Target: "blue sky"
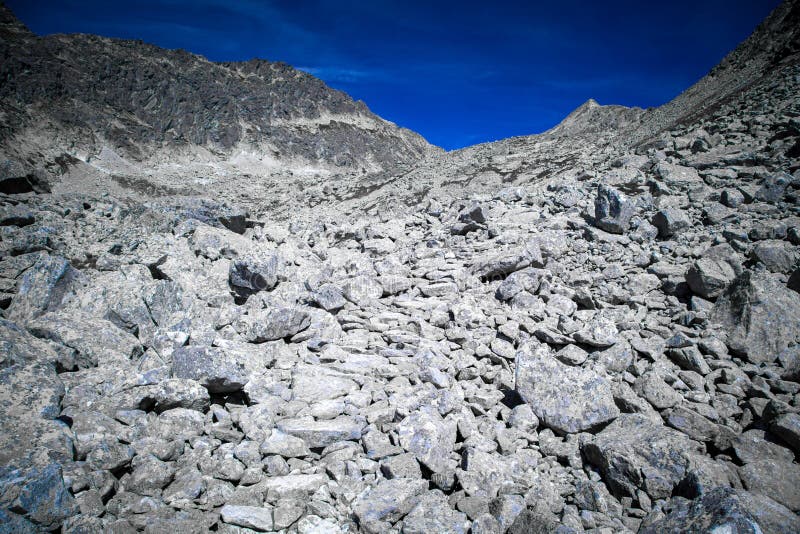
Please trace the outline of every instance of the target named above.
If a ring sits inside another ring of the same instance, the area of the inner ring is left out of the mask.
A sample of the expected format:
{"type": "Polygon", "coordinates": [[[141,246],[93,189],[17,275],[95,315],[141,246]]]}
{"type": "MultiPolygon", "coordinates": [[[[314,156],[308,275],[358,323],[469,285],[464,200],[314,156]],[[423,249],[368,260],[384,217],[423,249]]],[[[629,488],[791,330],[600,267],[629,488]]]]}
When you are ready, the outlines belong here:
{"type": "Polygon", "coordinates": [[[497,1],[335,0],[142,0],[135,2],[99,0],[5,0],[21,19],[38,34],[81,32],[142,40],[168,48],[182,48],[219,61],[246,60],[255,57],[292,64],[363,101],[380,116],[421,133],[432,143],[450,149],[512,136],[539,133],[558,123],[567,113],[591,97],[603,104],[654,106],[664,104],[706,73],[753,30],[780,0],[674,0],[667,2],[616,0],[497,1]]]}

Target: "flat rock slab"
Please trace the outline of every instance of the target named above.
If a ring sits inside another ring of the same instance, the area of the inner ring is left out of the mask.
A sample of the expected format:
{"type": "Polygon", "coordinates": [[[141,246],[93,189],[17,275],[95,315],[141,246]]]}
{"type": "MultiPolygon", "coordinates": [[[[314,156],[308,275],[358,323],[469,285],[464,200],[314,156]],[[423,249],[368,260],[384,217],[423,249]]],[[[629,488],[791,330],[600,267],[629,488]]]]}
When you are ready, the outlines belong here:
{"type": "Polygon", "coordinates": [[[517,391],[526,403],[530,405],[536,415],[544,424],[560,433],[575,433],[585,431],[614,420],[619,414],[611,393],[612,389],[608,380],[591,370],[566,365],[557,360],[545,344],[537,347],[525,346],[517,353],[515,382],[517,391]]]}
{"type": "Polygon", "coordinates": [[[361,439],[362,425],[351,417],[343,416],[335,419],[316,421],[308,418],[288,419],[279,422],[277,426],[284,433],[301,438],[310,448],[323,448],[333,443],[341,441],[355,441],[361,439]]]}
{"type": "Polygon", "coordinates": [[[273,527],[273,521],[272,508],[249,506],[224,505],[220,511],[222,520],[226,523],[259,531],[271,531],[273,527]]]}

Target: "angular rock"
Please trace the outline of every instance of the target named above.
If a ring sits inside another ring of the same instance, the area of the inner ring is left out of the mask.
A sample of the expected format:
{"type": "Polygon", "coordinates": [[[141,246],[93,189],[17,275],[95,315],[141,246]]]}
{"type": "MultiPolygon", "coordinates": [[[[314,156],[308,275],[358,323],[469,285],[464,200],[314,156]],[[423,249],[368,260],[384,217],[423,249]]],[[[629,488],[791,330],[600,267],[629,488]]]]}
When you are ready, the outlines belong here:
{"type": "Polygon", "coordinates": [[[730,488],[716,488],[692,501],[679,500],[672,506],[664,517],[644,525],[639,532],[645,534],[696,532],[767,533],[767,532],[782,533],[795,532],[800,526],[800,519],[788,509],[768,497],[730,488]]]}
{"type": "Polygon", "coordinates": [[[232,358],[222,350],[214,347],[196,346],[178,348],[172,355],[172,375],[176,378],[191,379],[197,381],[211,393],[229,393],[241,390],[248,383],[249,375],[244,364],[232,358]]]}
{"type": "Polygon", "coordinates": [[[582,443],[581,449],[588,461],[599,468],[606,484],[614,495],[635,497],[639,489],[656,499],[670,497],[674,489],[687,475],[692,457],[704,453],[704,447],[679,432],[658,424],[639,414],[623,414],[591,440],[582,443]]]}
{"type": "Polygon", "coordinates": [[[650,222],[658,229],[659,237],[666,238],[673,237],[691,226],[691,221],[685,212],[679,209],[673,208],[666,208],[656,213],[650,222]]]}
{"type": "Polygon", "coordinates": [[[745,488],[751,492],[767,496],[797,513],[800,509],[800,465],[791,462],[769,459],[762,459],[749,463],[739,468],[739,475],[745,488]]]}
{"type": "Polygon", "coordinates": [[[589,430],[611,421],[620,415],[612,397],[610,384],[605,378],[591,370],[568,366],[558,361],[550,352],[547,345],[542,344],[535,347],[528,345],[517,351],[516,362],[515,388],[525,402],[529,404],[541,422],[560,433],[574,433],[589,430]]]}
{"type": "Polygon", "coordinates": [[[396,430],[400,445],[407,451],[415,455],[418,461],[435,473],[445,472],[450,466],[450,453],[454,450],[456,441],[456,421],[443,419],[437,410],[428,407],[424,407],[418,411],[413,413],[398,423],[396,430]]]}
{"type": "Polygon", "coordinates": [[[618,234],[624,233],[628,230],[631,219],[635,213],[635,203],[630,200],[622,193],[615,189],[604,184],[598,185],[597,195],[595,201],[595,225],[599,228],[608,232],[618,234]]]}
{"type": "Polygon", "coordinates": [[[259,256],[249,255],[235,259],[231,262],[229,272],[229,282],[235,289],[249,292],[268,291],[273,289],[278,284],[278,276],[281,266],[281,258],[276,254],[270,254],[263,257],[259,256]]]}
{"type": "Polygon", "coordinates": [[[311,323],[311,317],[305,310],[295,307],[280,307],[263,311],[255,315],[246,315],[234,324],[234,328],[242,335],[247,342],[254,343],[261,343],[290,337],[306,329],[311,323]]]}
{"type": "Polygon", "coordinates": [[[220,511],[221,519],[226,523],[252,529],[259,531],[271,531],[273,528],[272,508],[249,506],[225,505],[220,511]]]}
{"type": "Polygon", "coordinates": [[[711,313],[711,320],[722,325],[728,334],[727,345],[734,354],[740,355],[755,363],[775,361],[779,354],[800,336],[800,296],[784,286],[769,274],[747,271],[738,276],[718,299],[711,313]]]}
{"type": "Polygon", "coordinates": [[[279,430],[285,433],[300,438],[311,448],[322,448],[340,441],[355,441],[361,438],[362,425],[351,417],[343,416],[335,419],[318,421],[308,418],[282,420],[277,425],[279,430]]]}
{"type": "Polygon", "coordinates": [[[78,272],[62,257],[43,254],[24,274],[18,286],[18,290],[4,316],[11,320],[24,322],[35,318],[47,312],[57,310],[65,295],[72,285],[76,283],[78,272]]]}
{"type": "Polygon", "coordinates": [[[353,512],[361,528],[366,532],[373,534],[383,532],[387,525],[395,522],[400,519],[413,509],[420,500],[422,495],[428,489],[428,482],[424,480],[417,480],[402,478],[382,481],[355,500],[353,504],[353,512]]]}

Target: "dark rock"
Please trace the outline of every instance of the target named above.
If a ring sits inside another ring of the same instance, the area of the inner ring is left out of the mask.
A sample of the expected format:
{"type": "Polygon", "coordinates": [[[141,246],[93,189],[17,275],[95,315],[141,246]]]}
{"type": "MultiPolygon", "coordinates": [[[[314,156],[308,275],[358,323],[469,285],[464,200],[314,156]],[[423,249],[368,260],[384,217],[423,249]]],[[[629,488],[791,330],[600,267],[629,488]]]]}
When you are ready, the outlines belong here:
{"type": "Polygon", "coordinates": [[[800,333],[800,295],[788,289],[769,274],[746,271],[734,280],[723,294],[718,298],[711,315],[711,320],[721,324],[728,334],[727,346],[735,354],[744,356],[754,363],[775,361],[779,353],[788,347],[789,343],[794,343],[800,333]]]}
{"type": "Polygon", "coordinates": [[[800,526],[800,521],[796,515],[786,508],[768,497],[730,488],[717,488],[691,502],[680,498],[670,501],[666,516],[644,525],[639,532],[643,534],[651,534],[695,532],[730,532],[758,534],[763,532],[786,533],[797,531],[800,526]]]}
{"type": "Polygon", "coordinates": [[[666,238],[673,237],[691,226],[691,221],[685,212],[679,209],[673,208],[666,208],[656,213],[650,222],[659,230],[659,237],[666,238]]]}
{"type": "Polygon", "coordinates": [[[692,456],[704,453],[704,447],[681,433],[653,422],[644,416],[636,414],[623,414],[593,438],[582,444],[581,449],[587,460],[599,468],[608,487],[615,495],[635,497],[638,490],[643,490],[651,497],[656,499],[670,497],[674,488],[686,477],[692,456]]]}
{"type": "Polygon", "coordinates": [[[609,186],[602,184],[598,186],[597,195],[595,202],[595,225],[599,228],[611,233],[620,234],[624,233],[628,230],[631,219],[635,213],[635,203],[628,199],[624,194],[609,186]]]}
{"type": "Polygon", "coordinates": [[[244,364],[232,358],[221,349],[210,347],[190,346],[177,349],[172,356],[172,375],[176,378],[191,379],[197,381],[211,393],[228,393],[241,390],[248,383],[249,375],[244,364]]]}

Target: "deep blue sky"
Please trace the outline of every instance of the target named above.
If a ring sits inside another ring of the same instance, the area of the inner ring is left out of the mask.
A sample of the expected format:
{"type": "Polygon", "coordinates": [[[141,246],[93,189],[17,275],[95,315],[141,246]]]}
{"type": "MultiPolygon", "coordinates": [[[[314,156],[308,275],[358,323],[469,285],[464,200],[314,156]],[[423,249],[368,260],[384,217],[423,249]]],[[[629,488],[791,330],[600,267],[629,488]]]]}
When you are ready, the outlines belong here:
{"type": "Polygon", "coordinates": [[[379,115],[423,134],[430,142],[449,149],[511,136],[542,132],[558,123],[567,113],[591,97],[603,104],[654,106],[664,104],[709,71],[725,54],[746,38],[780,0],[676,0],[652,2],[648,0],[461,1],[369,0],[143,0],[132,2],[105,0],[6,0],[8,4],[33,31],[40,34],[82,32],[115,37],[140,39],[168,48],[183,48],[215,60],[246,60],[254,57],[283,61],[316,75],[332,86],[366,102],[379,115]]]}

